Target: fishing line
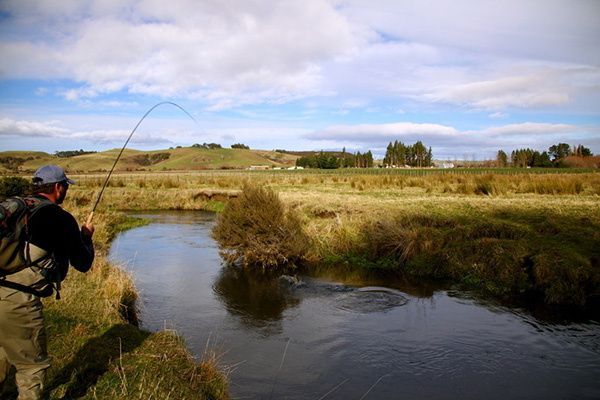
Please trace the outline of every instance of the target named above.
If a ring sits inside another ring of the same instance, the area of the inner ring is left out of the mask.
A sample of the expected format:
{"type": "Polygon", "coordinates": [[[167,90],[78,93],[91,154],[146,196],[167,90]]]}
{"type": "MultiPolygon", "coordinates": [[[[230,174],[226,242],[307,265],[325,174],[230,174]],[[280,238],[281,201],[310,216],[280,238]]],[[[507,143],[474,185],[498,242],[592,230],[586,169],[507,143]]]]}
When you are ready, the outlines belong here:
{"type": "Polygon", "coordinates": [[[173,102],[168,101],[164,101],[156,104],[148,110],[138,122],[134,128],[129,135],[125,143],[121,149],[105,180],[103,185],[97,197],[91,212],[88,217],[86,223],[90,224],[93,218],[94,213],[97,207],[108,184],[108,182],[117,164],[127,145],[135,132],[140,125],[143,121],[153,110],[162,105],[169,104],[174,106],[178,108],[182,111],[188,116],[197,124],[199,124],[194,117],[187,111],[179,105],[173,102]]]}

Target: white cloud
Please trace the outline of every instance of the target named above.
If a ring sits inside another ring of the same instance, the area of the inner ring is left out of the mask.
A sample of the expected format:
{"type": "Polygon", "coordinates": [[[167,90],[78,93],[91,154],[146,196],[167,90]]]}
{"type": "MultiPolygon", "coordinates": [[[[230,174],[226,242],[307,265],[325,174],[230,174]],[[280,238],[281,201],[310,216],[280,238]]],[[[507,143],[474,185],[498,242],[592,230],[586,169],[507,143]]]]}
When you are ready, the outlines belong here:
{"type": "Polygon", "coordinates": [[[419,0],[377,0],[366,3],[362,0],[346,0],[342,4],[345,14],[354,21],[358,21],[387,36],[404,41],[424,43],[439,48],[451,48],[487,57],[521,58],[596,65],[600,63],[597,40],[600,35],[598,20],[600,13],[600,2],[593,0],[570,1],[566,0],[504,0],[500,2],[493,0],[438,0],[431,2],[419,0]]]}
{"type": "Polygon", "coordinates": [[[490,118],[495,119],[500,119],[505,118],[509,115],[508,114],[501,112],[495,112],[493,113],[488,115],[490,118]]]}
{"type": "Polygon", "coordinates": [[[527,122],[526,123],[512,124],[488,128],[477,131],[468,131],[471,133],[476,133],[492,137],[505,138],[509,136],[531,137],[533,135],[542,135],[567,134],[574,133],[581,130],[581,128],[573,125],[567,124],[535,123],[527,122]]]}
{"type": "Polygon", "coordinates": [[[54,121],[45,122],[25,121],[18,121],[7,118],[2,118],[0,121],[0,136],[14,136],[43,137],[64,137],[70,135],[70,130],[57,126],[58,122],[54,121]]]}
{"type": "Polygon", "coordinates": [[[68,100],[78,100],[121,91],[163,97],[185,97],[201,101],[212,111],[262,103],[280,104],[312,96],[339,96],[337,109],[349,109],[339,104],[358,98],[371,105],[374,99],[401,97],[419,101],[437,102],[495,111],[510,108],[531,108],[565,106],[588,92],[587,103],[598,103],[600,53],[595,39],[600,36],[600,3],[593,0],[573,2],[565,0],[496,1],[438,0],[433,4],[417,0],[397,1],[328,0],[248,1],[236,2],[234,7],[217,0],[177,0],[166,3],[158,0],[97,0],[88,2],[39,0],[0,3],[0,10],[10,15],[0,32],[0,76],[5,78],[66,79],[76,82],[77,87],[62,92],[68,100]]]}
{"type": "Polygon", "coordinates": [[[4,5],[15,17],[14,26],[28,26],[35,29],[62,32],[58,39],[54,34],[45,41],[35,37],[28,41],[4,39],[0,42],[0,52],[4,55],[0,64],[0,74],[6,78],[19,77],[68,78],[82,83],[82,87],[65,92],[67,99],[76,99],[124,90],[131,92],[169,97],[178,95],[203,99],[217,109],[260,102],[283,102],[320,92],[320,62],[348,53],[354,46],[353,34],[347,20],[326,0],[266,2],[238,2],[234,9],[216,1],[175,1],[166,8],[163,2],[146,0],[123,2],[92,2],[89,6],[63,5],[59,12],[48,2],[26,2],[4,5]]]}
{"type": "MultiPolygon", "coordinates": [[[[67,139],[75,141],[82,140],[99,143],[124,143],[131,132],[122,130],[99,130],[81,131],[68,129],[60,126],[60,122],[56,121],[47,121],[43,122],[33,121],[18,121],[3,117],[0,121],[0,137],[4,137],[21,138],[25,137],[36,138],[46,138],[67,139]]],[[[154,133],[138,135],[132,138],[132,143],[136,143],[141,145],[156,144],[163,144],[172,143],[168,133],[163,132],[163,135],[154,133]]]]}
{"type": "Polygon", "coordinates": [[[326,140],[351,141],[361,143],[381,143],[386,141],[401,140],[405,141],[420,140],[425,140],[428,138],[434,138],[437,140],[446,140],[450,138],[455,138],[459,132],[455,129],[451,127],[435,124],[424,124],[404,122],[398,123],[378,124],[340,125],[331,127],[303,135],[306,139],[317,140],[326,140]]]}
{"type": "Polygon", "coordinates": [[[461,84],[439,89],[430,94],[424,96],[427,100],[452,103],[471,106],[475,108],[490,110],[499,110],[512,107],[521,108],[530,108],[562,105],[569,102],[569,96],[561,83],[548,77],[544,78],[539,75],[529,76],[506,77],[494,80],[461,84]]]}

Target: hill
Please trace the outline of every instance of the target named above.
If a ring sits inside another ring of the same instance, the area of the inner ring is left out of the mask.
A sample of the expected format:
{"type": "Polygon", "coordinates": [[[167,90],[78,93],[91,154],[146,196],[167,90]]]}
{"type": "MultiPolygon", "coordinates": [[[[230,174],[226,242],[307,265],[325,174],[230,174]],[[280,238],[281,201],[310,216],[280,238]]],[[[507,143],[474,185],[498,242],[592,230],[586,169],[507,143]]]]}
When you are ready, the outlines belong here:
{"type": "MultiPolygon", "coordinates": [[[[220,169],[244,169],[254,165],[267,165],[273,167],[288,167],[294,165],[298,156],[274,151],[238,149],[210,149],[187,147],[173,149],[150,151],[143,151],[131,149],[126,149],[117,164],[116,171],[166,171],[220,169]]],[[[29,173],[46,164],[54,164],[59,165],[72,173],[79,173],[108,171],[112,166],[121,149],[113,149],[107,151],[70,157],[60,157],[42,152],[12,151],[0,152],[0,174],[19,173],[29,173]]]]}

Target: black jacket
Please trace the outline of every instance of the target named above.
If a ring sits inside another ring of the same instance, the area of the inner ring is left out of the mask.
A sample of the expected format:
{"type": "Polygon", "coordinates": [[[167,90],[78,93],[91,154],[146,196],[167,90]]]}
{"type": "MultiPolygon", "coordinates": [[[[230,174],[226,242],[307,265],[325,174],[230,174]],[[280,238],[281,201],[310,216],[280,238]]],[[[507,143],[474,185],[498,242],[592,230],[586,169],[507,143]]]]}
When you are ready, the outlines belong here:
{"type": "Polygon", "coordinates": [[[94,250],[92,241],[90,237],[82,235],[79,227],[74,217],[68,212],[64,210],[58,205],[52,204],[42,208],[36,212],[29,222],[30,242],[41,248],[54,254],[54,257],[59,266],[60,276],[62,281],[67,275],[69,265],[82,272],[86,272],[90,269],[94,259],[94,250]]]}

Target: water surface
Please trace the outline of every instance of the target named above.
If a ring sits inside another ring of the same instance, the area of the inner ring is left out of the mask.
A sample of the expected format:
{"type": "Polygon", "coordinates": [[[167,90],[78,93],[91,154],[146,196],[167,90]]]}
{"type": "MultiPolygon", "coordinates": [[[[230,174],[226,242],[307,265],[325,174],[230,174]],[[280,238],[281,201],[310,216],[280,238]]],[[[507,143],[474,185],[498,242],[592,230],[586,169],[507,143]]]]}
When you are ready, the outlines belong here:
{"type": "Polygon", "coordinates": [[[600,398],[600,322],[593,320],[552,323],[533,318],[528,312],[481,303],[464,294],[447,290],[421,291],[405,287],[399,282],[366,282],[361,286],[308,277],[268,278],[223,265],[209,231],[215,219],[212,214],[199,212],[144,213],[154,223],[119,234],[111,247],[110,258],[132,272],[141,296],[141,320],[144,327],[151,330],[174,328],[183,336],[192,352],[200,358],[207,345],[221,353],[224,364],[236,367],[230,375],[232,398],[281,399],[584,399],[600,398]]]}

